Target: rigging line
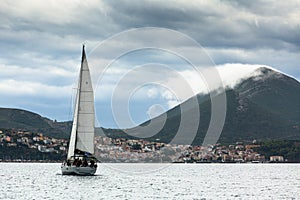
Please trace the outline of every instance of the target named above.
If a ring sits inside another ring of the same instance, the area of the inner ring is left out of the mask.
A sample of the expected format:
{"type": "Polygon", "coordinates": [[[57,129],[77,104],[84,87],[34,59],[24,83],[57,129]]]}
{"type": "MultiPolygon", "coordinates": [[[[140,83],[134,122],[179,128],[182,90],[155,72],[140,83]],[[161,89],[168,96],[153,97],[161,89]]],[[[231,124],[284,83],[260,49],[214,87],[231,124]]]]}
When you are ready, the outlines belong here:
{"type": "Polygon", "coordinates": [[[70,102],[69,106],[70,104],[69,108],[68,121],[72,121],[73,120],[72,117],[73,119],[74,105],[74,96],[76,96],[76,94],[77,88],[73,87],[72,86],[72,91],[70,97],[70,102]]]}

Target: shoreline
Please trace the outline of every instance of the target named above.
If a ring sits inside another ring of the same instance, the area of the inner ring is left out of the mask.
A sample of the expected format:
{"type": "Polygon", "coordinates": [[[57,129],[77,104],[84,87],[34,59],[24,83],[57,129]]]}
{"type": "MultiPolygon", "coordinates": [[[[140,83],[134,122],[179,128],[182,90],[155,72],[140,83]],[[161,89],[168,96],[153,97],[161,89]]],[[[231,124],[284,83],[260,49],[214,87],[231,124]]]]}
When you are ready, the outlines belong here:
{"type": "MultiPolygon", "coordinates": [[[[258,164],[300,164],[300,162],[99,162],[97,163],[110,164],[255,164],[253,165],[258,164]]],[[[0,163],[61,163],[64,161],[53,161],[49,160],[41,161],[16,161],[10,160],[2,161],[1,159],[0,163]]]]}

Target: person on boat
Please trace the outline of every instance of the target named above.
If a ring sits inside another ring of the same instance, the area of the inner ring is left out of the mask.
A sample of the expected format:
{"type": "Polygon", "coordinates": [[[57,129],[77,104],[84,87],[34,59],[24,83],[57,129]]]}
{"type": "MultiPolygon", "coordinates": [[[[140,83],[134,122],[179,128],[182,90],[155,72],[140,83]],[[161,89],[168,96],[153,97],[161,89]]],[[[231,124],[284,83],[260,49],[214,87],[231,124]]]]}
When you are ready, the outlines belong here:
{"type": "Polygon", "coordinates": [[[92,159],[90,162],[90,167],[94,167],[95,163],[96,162],[92,159]]]}
{"type": "Polygon", "coordinates": [[[83,167],[87,167],[88,165],[88,163],[86,159],[84,158],[83,164],[82,165],[83,167]]]}
{"type": "Polygon", "coordinates": [[[90,163],[90,167],[93,168],[97,168],[97,164],[96,164],[94,159],[91,159],[90,163]]]}
{"type": "Polygon", "coordinates": [[[71,163],[69,159],[68,159],[66,163],[68,165],[66,166],[71,166],[71,163]]]}
{"type": "Polygon", "coordinates": [[[76,167],[80,167],[82,165],[82,161],[83,160],[79,159],[76,165],[76,167]]]}
{"type": "Polygon", "coordinates": [[[74,159],[73,165],[75,165],[76,166],[78,162],[78,161],[77,157],[76,159],[74,159]]]}

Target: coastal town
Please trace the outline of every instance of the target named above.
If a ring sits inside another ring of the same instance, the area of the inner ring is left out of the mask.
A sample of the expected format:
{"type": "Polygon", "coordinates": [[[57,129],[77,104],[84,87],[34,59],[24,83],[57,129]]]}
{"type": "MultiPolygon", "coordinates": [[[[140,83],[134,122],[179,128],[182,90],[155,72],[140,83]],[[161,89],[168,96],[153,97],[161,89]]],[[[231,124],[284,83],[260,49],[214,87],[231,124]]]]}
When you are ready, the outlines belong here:
{"type": "MultiPolygon", "coordinates": [[[[210,162],[219,163],[235,163],[258,162],[262,163],[267,161],[266,156],[261,155],[254,150],[256,148],[260,146],[256,144],[249,144],[245,145],[240,142],[226,146],[219,144],[203,146],[179,145],[174,145],[157,142],[150,142],[143,140],[111,139],[111,138],[98,136],[96,141],[97,157],[106,162],[163,162],[186,163],[212,163],[210,162]]],[[[272,157],[270,161],[278,161],[283,162],[284,158],[281,156],[276,157],[272,157]]]]}
{"type": "Polygon", "coordinates": [[[25,161],[23,162],[30,161],[41,161],[39,162],[48,161],[52,161],[61,160],[66,153],[68,144],[68,140],[64,139],[59,139],[48,137],[41,133],[32,133],[32,132],[15,129],[9,130],[0,130],[0,161],[25,161]]]}
{"type": "MultiPolygon", "coordinates": [[[[155,162],[178,163],[243,163],[288,162],[282,155],[275,155],[268,157],[260,154],[255,150],[261,145],[254,141],[250,144],[245,144],[241,142],[237,142],[234,144],[225,145],[217,144],[202,146],[180,145],[168,144],[157,141],[153,142],[142,140],[135,140],[120,138],[111,138],[104,136],[95,136],[95,157],[101,162],[124,162],[128,163],[135,162],[155,162]]],[[[11,129],[13,130],[0,130],[0,161],[16,161],[33,162],[38,161],[43,162],[62,161],[66,157],[68,142],[66,139],[52,138],[47,136],[42,133],[34,133],[26,131],[11,129]]]]}

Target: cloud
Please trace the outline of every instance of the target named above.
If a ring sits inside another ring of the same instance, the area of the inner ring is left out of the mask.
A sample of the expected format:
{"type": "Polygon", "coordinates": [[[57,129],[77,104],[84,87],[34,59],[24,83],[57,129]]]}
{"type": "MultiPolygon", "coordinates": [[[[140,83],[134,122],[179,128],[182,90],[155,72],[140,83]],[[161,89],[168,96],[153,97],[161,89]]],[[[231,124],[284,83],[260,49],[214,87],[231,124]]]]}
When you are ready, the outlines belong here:
{"type": "Polygon", "coordinates": [[[223,84],[219,86],[219,82],[212,83],[210,91],[207,86],[207,77],[203,77],[200,69],[200,74],[197,70],[182,66],[183,70],[175,70],[172,68],[161,68],[161,66],[152,65],[141,68],[125,69],[121,67],[110,68],[103,77],[102,81],[97,89],[96,94],[97,99],[102,99],[101,102],[106,102],[107,106],[111,106],[110,102],[114,99],[120,104],[125,104],[122,106],[127,106],[127,103],[132,100],[142,102],[146,102],[152,100],[159,99],[166,105],[168,109],[172,108],[180,103],[197,94],[201,93],[205,94],[212,92],[220,87],[228,87],[232,88],[242,80],[254,75],[252,73],[257,69],[261,67],[269,67],[264,65],[255,65],[234,63],[230,64],[220,65],[215,67],[220,75],[223,84]],[[97,95],[103,95],[102,98],[97,95]]]}
{"type": "Polygon", "coordinates": [[[24,97],[37,96],[53,99],[58,98],[69,96],[71,95],[72,88],[73,87],[69,85],[67,86],[51,86],[33,82],[25,81],[18,81],[11,79],[7,79],[9,80],[1,80],[0,82],[0,86],[1,94],[4,96],[15,96],[24,97]]]}
{"type": "MultiPolygon", "coordinates": [[[[201,57],[193,45],[178,37],[172,37],[164,31],[157,37],[152,37],[151,33],[137,34],[130,37],[124,37],[107,46],[100,52],[91,52],[100,42],[122,31],[134,28],[145,27],[159,27],[176,30],[190,37],[200,44],[216,64],[225,86],[231,87],[257,67],[262,66],[271,66],[299,79],[300,23],[300,1],[293,0],[288,2],[271,0],[267,1],[225,1],[217,0],[207,1],[193,0],[188,2],[184,1],[120,1],[98,0],[70,2],[66,0],[57,1],[51,0],[46,3],[31,0],[17,1],[1,1],[0,14],[0,84],[0,96],[6,96],[7,101],[0,101],[1,106],[11,106],[21,104],[15,97],[22,98],[23,106],[37,112],[41,110],[49,116],[55,116],[52,110],[62,110],[62,107],[46,110],[47,105],[53,105],[51,99],[56,98],[55,103],[61,105],[69,102],[68,96],[76,84],[81,55],[81,44],[86,42],[88,57],[93,75],[97,67],[92,61],[93,56],[98,56],[99,62],[108,64],[116,53],[128,48],[156,46],[161,45],[170,51],[158,51],[154,53],[150,51],[132,52],[115,62],[102,79],[98,81],[98,76],[94,77],[96,88],[96,100],[100,102],[108,102],[116,85],[125,73],[131,73],[126,84],[119,86],[122,90],[120,96],[124,96],[127,90],[131,87],[140,83],[145,79],[157,81],[177,98],[168,98],[161,93],[162,89],[157,91],[140,88],[134,97],[145,103],[149,98],[153,100],[159,98],[163,99],[169,108],[186,99],[195,93],[208,91],[204,77],[196,73],[184,60],[172,53],[181,50],[185,50],[191,59],[201,57]],[[150,63],[158,63],[165,66],[172,66],[167,70],[159,70],[150,67],[148,71],[130,72],[132,68],[144,65],[150,63]],[[43,102],[41,106],[38,102],[43,102]]],[[[59,116],[64,116],[63,112],[55,112],[59,116]]]]}
{"type": "Polygon", "coordinates": [[[256,65],[244,64],[234,63],[232,64],[228,64],[217,66],[217,70],[218,70],[221,77],[223,83],[225,87],[233,88],[243,80],[253,76],[253,74],[258,68],[265,67],[269,68],[269,66],[261,65],[256,65]]]}
{"type": "Polygon", "coordinates": [[[170,109],[180,104],[181,102],[178,100],[181,99],[183,98],[181,97],[179,97],[179,99],[175,96],[177,95],[175,94],[174,94],[170,91],[169,90],[165,90],[164,92],[163,90],[161,95],[166,102],[167,102],[168,108],[169,109],[170,109]]]}
{"type": "Polygon", "coordinates": [[[156,117],[164,113],[165,112],[167,111],[160,105],[158,104],[154,104],[156,105],[152,105],[148,110],[147,113],[149,117],[149,119],[155,118],[156,117]]]}
{"type": "Polygon", "coordinates": [[[228,88],[232,88],[234,87],[243,80],[253,75],[252,73],[257,69],[261,67],[270,67],[265,65],[253,65],[247,64],[233,63],[231,64],[218,65],[214,67],[218,71],[221,81],[220,83],[215,76],[216,81],[210,81],[210,85],[208,88],[208,80],[212,78],[203,76],[208,73],[204,72],[207,71],[213,70],[212,68],[200,69],[199,71],[186,69],[177,73],[181,76],[166,76],[167,81],[171,85],[176,85],[176,90],[175,94],[176,99],[170,97],[171,93],[168,92],[164,97],[168,97],[165,99],[170,99],[174,104],[175,106],[177,101],[182,102],[193,96],[197,94],[207,94],[213,92],[221,87],[228,88]],[[177,84],[180,82],[180,78],[186,81],[187,85],[177,84]]]}
{"type": "Polygon", "coordinates": [[[296,36],[299,31],[299,21],[297,20],[300,16],[298,10],[300,6],[299,2],[295,1],[290,4],[282,3],[276,1],[255,3],[249,3],[249,7],[241,3],[234,3],[215,0],[211,1],[194,1],[187,3],[180,1],[170,3],[169,1],[160,2],[156,1],[131,2],[123,1],[118,3],[111,1],[106,2],[111,9],[109,14],[116,23],[120,24],[122,30],[132,26],[137,27],[152,26],[169,28],[181,31],[191,36],[206,47],[218,47],[229,48],[234,46],[240,48],[277,48],[279,47],[284,48],[286,44],[295,45],[299,48],[299,40],[296,36]]]}
{"type": "MultiPolygon", "coordinates": [[[[298,1],[292,1],[288,3],[275,1],[249,3],[236,1],[192,1],[188,3],[181,1],[172,2],[168,1],[163,2],[155,1],[98,1],[94,0],[88,2],[76,1],[71,4],[67,1],[50,1],[48,5],[32,0],[20,1],[3,1],[0,9],[0,42],[5,48],[0,51],[5,63],[13,65],[29,61],[33,54],[41,57],[48,55],[53,62],[59,58],[70,60],[77,58],[80,51],[80,45],[87,40],[89,47],[94,47],[98,42],[118,32],[132,28],[150,26],[168,28],[177,30],[194,38],[207,49],[214,49],[218,54],[221,61],[236,62],[272,65],[266,62],[260,55],[267,54],[271,51],[285,51],[286,55],[282,62],[286,61],[288,67],[296,67],[298,62],[293,55],[299,53],[300,41],[298,35],[300,30],[299,11],[300,6],[298,1]],[[255,52],[251,57],[231,57],[223,49],[234,51],[255,52]],[[290,54],[294,59],[289,59],[290,54]],[[253,56],[256,62],[252,62],[253,56]],[[255,53],[258,49],[260,53],[255,53]]],[[[130,41],[122,41],[115,44],[115,48],[108,48],[107,52],[130,45],[134,40],[142,44],[147,40],[147,36],[143,37],[137,37],[130,41]]],[[[154,40],[150,37],[153,43],[158,42],[164,42],[168,37],[157,38],[154,40]]],[[[182,47],[179,41],[171,43],[182,47]]]]}
{"type": "Polygon", "coordinates": [[[1,72],[0,77],[2,81],[7,80],[12,80],[30,82],[34,82],[47,85],[64,86],[73,84],[78,75],[77,74],[78,69],[74,71],[76,69],[72,68],[68,70],[60,67],[54,66],[45,66],[38,68],[22,67],[14,65],[0,65],[0,70],[1,72]]]}
{"type": "Polygon", "coordinates": [[[0,91],[1,95],[0,104],[1,107],[7,107],[18,108],[32,111],[42,115],[51,119],[57,119],[61,121],[70,120],[70,113],[72,113],[72,91],[72,85],[61,86],[47,85],[36,82],[25,81],[10,79],[0,79],[0,91]]]}
{"type": "Polygon", "coordinates": [[[158,91],[156,89],[152,88],[151,88],[147,91],[147,95],[149,98],[153,98],[157,97],[158,93],[158,91]]]}

